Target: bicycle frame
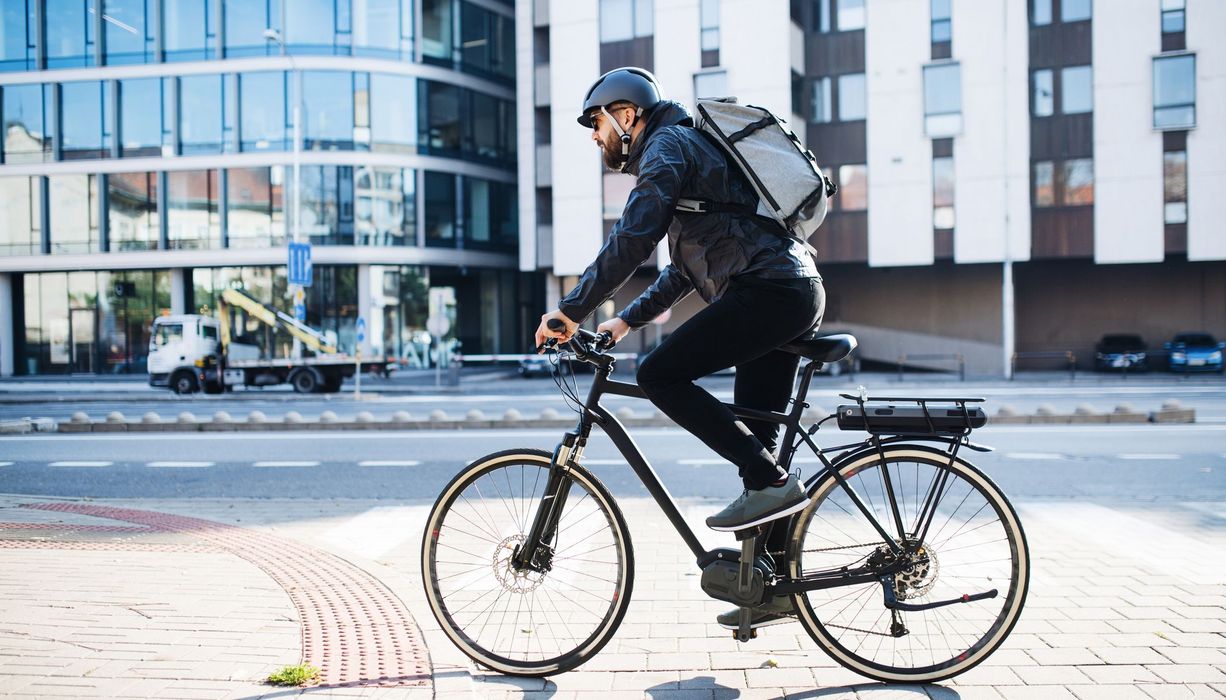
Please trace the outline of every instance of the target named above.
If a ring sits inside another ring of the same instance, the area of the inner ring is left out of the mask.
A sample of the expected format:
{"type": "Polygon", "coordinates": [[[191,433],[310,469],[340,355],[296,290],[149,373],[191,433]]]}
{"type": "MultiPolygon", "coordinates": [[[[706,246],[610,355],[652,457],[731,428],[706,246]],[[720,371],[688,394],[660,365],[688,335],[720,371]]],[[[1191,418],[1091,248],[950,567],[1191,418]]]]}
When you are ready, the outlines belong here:
{"type": "MultiPolygon", "coordinates": [[[[716,559],[730,556],[727,549],[706,550],[680,512],[675,501],[622,423],[599,402],[605,394],[647,399],[645,393],[635,384],[611,379],[612,358],[598,356],[597,370],[575,430],[566,434],[555,450],[544,502],[549,502],[551,507],[539,509],[523,546],[514,556],[520,565],[532,568],[546,565],[551,552],[547,544],[554,535],[567,490],[563,489],[565,466],[580,459],[593,425],[600,425],[694,555],[700,569],[716,559]]],[[[787,413],[753,409],[724,402],[739,417],[773,422],[785,427],[780,458],[780,465],[787,469],[801,443],[807,444],[825,467],[805,483],[811,497],[823,475],[830,472],[895,556],[895,563],[883,566],[817,573],[802,580],[785,579],[771,588],[772,593],[781,594],[873,582],[901,570],[906,563],[900,543],[907,535],[891,492],[891,507],[897,536],[891,536],[811,437],[817,427],[805,432],[800,424],[811,379],[823,363],[811,361],[802,368],[800,386],[787,413]]],[[[841,454],[835,461],[868,449],[881,450],[884,440],[874,435],[867,441],[839,447],[862,447],[841,454]]],[[[922,512],[930,519],[944,484],[940,479],[930,489],[922,512]]],[[[957,451],[957,440],[938,438],[918,438],[949,443],[953,447],[951,460],[957,451]]],[[[738,539],[745,539],[757,530],[749,530],[744,538],[738,532],[738,539]]]]}

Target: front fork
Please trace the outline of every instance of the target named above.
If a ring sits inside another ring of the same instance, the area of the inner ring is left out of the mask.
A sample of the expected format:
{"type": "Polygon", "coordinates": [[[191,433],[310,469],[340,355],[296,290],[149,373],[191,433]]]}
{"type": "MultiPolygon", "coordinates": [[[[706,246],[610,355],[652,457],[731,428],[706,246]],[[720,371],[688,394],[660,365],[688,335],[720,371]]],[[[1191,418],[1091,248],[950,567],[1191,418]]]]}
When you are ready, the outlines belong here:
{"type": "Polygon", "coordinates": [[[511,558],[511,566],[517,570],[529,570],[545,574],[551,569],[554,550],[553,543],[556,537],[558,525],[566,503],[572,481],[569,476],[569,464],[581,457],[585,441],[576,433],[568,431],[556,448],[552,459],[547,484],[525,539],[516,549],[511,558]]]}

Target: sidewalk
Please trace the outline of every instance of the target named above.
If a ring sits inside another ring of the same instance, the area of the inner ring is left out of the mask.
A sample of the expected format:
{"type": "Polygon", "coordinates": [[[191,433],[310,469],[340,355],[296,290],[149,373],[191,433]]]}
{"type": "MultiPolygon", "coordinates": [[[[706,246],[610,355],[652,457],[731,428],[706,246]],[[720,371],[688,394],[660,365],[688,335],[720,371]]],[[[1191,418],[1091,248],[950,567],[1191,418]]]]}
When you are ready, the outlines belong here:
{"type": "MultiPolygon", "coordinates": [[[[822,653],[797,623],[767,628],[758,639],[740,646],[712,620],[725,606],[702,595],[689,553],[650,500],[620,500],[631,528],[638,567],[630,610],[612,642],[586,666],[549,680],[512,678],[477,670],[442,636],[421,595],[419,546],[428,503],[421,501],[188,500],[90,501],[0,496],[0,697],[286,698],[290,697],[680,699],[753,698],[1168,698],[1226,696],[1226,543],[1223,503],[1136,511],[1070,502],[1018,504],[1034,561],[1031,592],[1023,617],[1003,647],[978,668],[937,686],[883,686],[845,671],[822,653]],[[322,667],[334,686],[301,691],[262,685],[259,680],[280,667],[307,661],[322,667]]],[[[685,518],[697,522],[715,506],[707,502],[683,501],[685,518]]],[[[698,533],[710,546],[731,544],[703,529],[698,533]]]]}

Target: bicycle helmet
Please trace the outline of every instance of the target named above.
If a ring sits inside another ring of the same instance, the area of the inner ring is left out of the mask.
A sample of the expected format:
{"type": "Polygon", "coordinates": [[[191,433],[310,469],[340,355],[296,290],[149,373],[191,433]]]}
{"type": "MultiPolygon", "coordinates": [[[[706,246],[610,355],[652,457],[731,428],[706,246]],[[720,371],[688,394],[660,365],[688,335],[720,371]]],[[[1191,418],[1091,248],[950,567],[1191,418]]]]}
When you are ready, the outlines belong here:
{"type": "Polygon", "coordinates": [[[593,128],[591,117],[597,110],[604,113],[619,136],[622,145],[620,170],[624,167],[629,155],[630,135],[607,111],[607,107],[616,103],[630,103],[636,106],[635,118],[631,125],[631,130],[644,112],[651,109],[662,100],[662,91],[654,76],[647,70],[635,67],[623,67],[609,71],[596,80],[587,91],[581,113],[576,121],[586,128],[593,128]]]}

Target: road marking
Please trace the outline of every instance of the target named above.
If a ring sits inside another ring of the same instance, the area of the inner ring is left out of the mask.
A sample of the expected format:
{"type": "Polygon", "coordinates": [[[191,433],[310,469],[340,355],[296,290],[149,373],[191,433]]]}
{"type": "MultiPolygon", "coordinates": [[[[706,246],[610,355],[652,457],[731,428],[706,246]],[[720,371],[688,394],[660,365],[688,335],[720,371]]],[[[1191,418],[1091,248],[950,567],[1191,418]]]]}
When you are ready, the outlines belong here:
{"type": "Polygon", "coordinates": [[[1115,455],[1117,459],[1128,460],[1176,460],[1181,459],[1181,455],[1170,453],[1125,453],[1115,455]]]}
{"type": "Polygon", "coordinates": [[[48,466],[53,467],[104,467],[111,466],[114,462],[106,461],[58,461],[49,463],[48,466]]]}
{"type": "Polygon", "coordinates": [[[311,467],[320,465],[320,461],[259,461],[252,464],[253,467],[311,467]]]}
{"type": "Polygon", "coordinates": [[[1007,458],[1023,460],[1055,460],[1066,459],[1065,455],[1058,453],[1028,452],[1013,452],[1003,454],[1007,458]]]}
{"type": "Polygon", "coordinates": [[[7,461],[0,461],[0,467],[9,466],[13,465],[14,463],[15,462],[7,461]]]}
{"type": "Polygon", "coordinates": [[[406,467],[417,466],[421,462],[414,460],[366,460],[358,463],[358,466],[367,467],[406,467]]]}
{"type": "Polygon", "coordinates": [[[586,459],[586,458],[581,461],[585,465],[628,465],[627,461],[623,458],[619,459],[586,459]]]}
{"type": "Polygon", "coordinates": [[[682,459],[678,460],[678,464],[685,465],[701,466],[703,465],[726,464],[731,464],[725,460],[719,459],[682,459]]]}
{"type": "Polygon", "coordinates": [[[215,462],[199,461],[158,461],[145,464],[147,467],[158,468],[201,468],[214,466],[215,462]]]}

